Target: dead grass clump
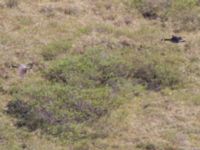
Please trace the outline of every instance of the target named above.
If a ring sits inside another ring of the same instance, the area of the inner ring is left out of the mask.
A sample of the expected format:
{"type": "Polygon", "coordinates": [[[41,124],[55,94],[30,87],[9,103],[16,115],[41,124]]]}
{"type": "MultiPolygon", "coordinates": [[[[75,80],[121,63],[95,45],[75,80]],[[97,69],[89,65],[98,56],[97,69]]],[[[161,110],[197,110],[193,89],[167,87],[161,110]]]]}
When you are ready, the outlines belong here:
{"type": "Polygon", "coordinates": [[[0,2],[0,7],[2,10],[5,6],[4,3],[0,2]]]}
{"type": "Polygon", "coordinates": [[[0,78],[4,79],[8,79],[9,77],[7,69],[3,68],[5,67],[0,67],[0,78]]]}
{"type": "Polygon", "coordinates": [[[76,16],[80,14],[81,12],[81,8],[77,7],[79,6],[74,5],[70,5],[66,7],[65,7],[63,11],[65,13],[63,14],[70,15],[75,15],[76,16]]]}
{"type": "Polygon", "coordinates": [[[149,143],[141,143],[136,146],[136,147],[141,149],[144,150],[157,150],[157,146],[153,145],[155,144],[149,143]]]}
{"type": "Polygon", "coordinates": [[[173,26],[174,30],[174,31],[178,32],[183,31],[195,31],[200,29],[200,16],[196,14],[200,13],[196,11],[190,11],[192,10],[184,12],[182,12],[186,15],[183,15],[179,13],[173,16],[172,21],[173,26]]]}
{"type": "Polygon", "coordinates": [[[198,15],[200,11],[197,1],[184,0],[184,2],[179,0],[177,1],[173,1],[169,10],[168,9],[167,17],[169,18],[173,25],[174,30],[177,31],[195,31],[199,29],[200,20],[200,16],[198,15]]]}
{"type": "Polygon", "coordinates": [[[44,6],[38,11],[48,17],[51,17],[55,16],[55,12],[53,7],[51,6],[44,6]]]}
{"type": "Polygon", "coordinates": [[[6,0],[5,3],[8,8],[13,8],[18,6],[19,2],[19,0],[6,0]]]}
{"type": "Polygon", "coordinates": [[[128,48],[126,47],[130,48],[134,48],[135,46],[135,45],[134,41],[126,37],[120,37],[119,42],[122,46],[124,48],[128,48]]]}
{"type": "Polygon", "coordinates": [[[200,20],[200,16],[198,15],[200,11],[197,0],[192,0],[194,1],[188,0],[178,0],[174,1],[170,0],[131,0],[129,3],[130,6],[137,8],[138,11],[142,14],[144,18],[149,19],[160,19],[163,21],[170,20],[170,23],[172,23],[174,31],[195,31],[199,29],[200,20]]]}
{"type": "Polygon", "coordinates": [[[166,11],[170,5],[170,1],[166,0],[131,0],[129,3],[130,6],[135,7],[137,8],[139,12],[143,15],[144,18],[151,19],[155,19],[164,17],[165,13],[166,13],[166,11]]]}
{"type": "Polygon", "coordinates": [[[77,16],[83,12],[83,11],[82,7],[77,4],[70,4],[66,6],[64,5],[65,6],[60,5],[62,6],[58,5],[48,5],[42,6],[40,10],[38,11],[48,17],[52,17],[56,15],[62,15],[77,16]]]}

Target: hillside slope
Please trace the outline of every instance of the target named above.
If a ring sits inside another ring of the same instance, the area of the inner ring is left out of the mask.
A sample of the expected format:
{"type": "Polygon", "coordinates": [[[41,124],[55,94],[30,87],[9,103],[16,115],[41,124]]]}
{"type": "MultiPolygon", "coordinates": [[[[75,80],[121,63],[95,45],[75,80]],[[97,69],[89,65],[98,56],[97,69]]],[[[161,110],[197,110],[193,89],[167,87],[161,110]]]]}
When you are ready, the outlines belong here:
{"type": "Polygon", "coordinates": [[[63,149],[92,150],[96,149],[143,150],[200,150],[200,87],[200,75],[199,42],[200,36],[199,32],[200,18],[198,14],[200,10],[199,0],[177,0],[173,1],[161,0],[109,0],[75,0],[0,0],[0,122],[0,149],[11,150],[25,149],[29,150],[63,149]],[[19,77],[17,68],[21,64],[30,64],[34,66],[28,71],[23,79],[19,77]],[[186,42],[176,43],[163,40],[173,35],[181,36],[186,42]]]}

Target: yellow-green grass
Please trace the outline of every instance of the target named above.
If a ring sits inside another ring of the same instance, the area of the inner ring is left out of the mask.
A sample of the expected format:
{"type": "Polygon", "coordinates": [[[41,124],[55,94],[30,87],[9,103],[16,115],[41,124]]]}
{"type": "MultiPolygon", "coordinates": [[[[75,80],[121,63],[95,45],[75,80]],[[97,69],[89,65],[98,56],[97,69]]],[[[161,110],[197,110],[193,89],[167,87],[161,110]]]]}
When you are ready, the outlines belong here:
{"type": "Polygon", "coordinates": [[[160,5],[166,1],[151,1],[152,5],[148,5],[145,1],[127,0],[113,0],[109,1],[103,0],[92,1],[88,0],[79,0],[75,1],[67,0],[56,1],[44,0],[31,1],[19,0],[0,0],[0,104],[0,118],[1,124],[0,149],[39,149],[81,149],[132,149],[148,150],[152,149],[169,150],[186,149],[198,149],[200,136],[198,127],[200,122],[199,117],[199,80],[199,29],[199,2],[194,0],[182,0],[171,1],[171,5],[160,5]],[[71,119],[72,123],[64,126],[73,130],[63,130],[53,125],[37,126],[36,130],[31,132],[26,124],[31,125],[41,114],[37,112],[38,108],[48,109],[63,119],[62,115],[67,113],[71,117],[79,117],[83,122],[77,122],[71,119]],[[78,97],[81,102],[92,101],[93,106],[108,110],[99,117],[94,115],[95,111],[89,111],[91,115],[89,121],[83,119],[86,113],[78,113],[74,111],[74,107],[70,107],[71,111],[63,109],[58,109],[58,105],[69,102],[70,97],[78,97]],[[22,120],[6,113],[7,105],[16,100],[26,102],[31,110],[26,120],[22,120]],[[17,74],[17,69],[13,67],[19,64],[34,62],[33,69],[28,72],[24,80],[20,80],[17,74]],[[169,37],[177,31],[187,42],[179,44],[168,43],[161,40],[169,37]],[[145,18],[141,15],[148,10],[153,11],[157,17],[145,18]],[[53,98],[52,105],[43,100],[44,96],[53,98]],[[21,121],[25,121],[25,125],[18,129],[17,124],[21,121]]]}

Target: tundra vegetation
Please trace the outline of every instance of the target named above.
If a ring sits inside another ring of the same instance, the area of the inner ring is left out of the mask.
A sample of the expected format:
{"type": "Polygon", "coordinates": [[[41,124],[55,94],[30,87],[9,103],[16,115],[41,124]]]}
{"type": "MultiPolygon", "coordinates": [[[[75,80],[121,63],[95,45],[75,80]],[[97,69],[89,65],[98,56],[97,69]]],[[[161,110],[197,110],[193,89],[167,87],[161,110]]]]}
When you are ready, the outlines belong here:
{"type": "Polygon", "coordinates": [[[200,4],[199,0],[94,0],[37,0],[33,1],[21,0],[0,0],[0,107],[0,150],[18,150],[25,149],[44,150],[51,149],[60,150],[65,149],[86,150],[90,149],[101,150],[111,149],[116,150],[184,150],[200,148],[200,132],[199,128],[200,122],[200,75],[199,71],[200,67],[199,50],[200,4]],[[16,67],[19,64],[29,64],[34,64],[22,80],[18,75],[16,67]],[[177,34],[186,41],[182,43],[172,43],[162,40],[177,34]]]}

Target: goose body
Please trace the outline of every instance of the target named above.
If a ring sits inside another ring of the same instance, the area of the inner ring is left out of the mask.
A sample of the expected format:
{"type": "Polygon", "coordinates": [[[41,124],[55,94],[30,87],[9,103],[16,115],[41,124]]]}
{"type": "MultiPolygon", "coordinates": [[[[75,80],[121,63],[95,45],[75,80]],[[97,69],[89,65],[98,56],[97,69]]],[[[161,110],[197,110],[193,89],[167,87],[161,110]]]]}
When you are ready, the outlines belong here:
{"type": "Polygon", "coordinates": [[[173,43],[177,43],[184,42],[186,41],[181,38],[183,37],[172,35],[172,37],[168,39],[164,39],[164,41],[169,41],[173,43]]]}

